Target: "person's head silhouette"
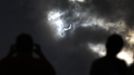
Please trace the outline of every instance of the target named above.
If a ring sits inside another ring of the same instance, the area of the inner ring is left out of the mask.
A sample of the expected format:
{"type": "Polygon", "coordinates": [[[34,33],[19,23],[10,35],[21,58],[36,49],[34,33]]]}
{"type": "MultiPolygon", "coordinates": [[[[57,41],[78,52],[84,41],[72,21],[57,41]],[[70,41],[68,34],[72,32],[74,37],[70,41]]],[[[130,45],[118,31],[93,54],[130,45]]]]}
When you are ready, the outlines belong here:
{"type": "Polygon", "coordinates": [[[16,40],[16,46],[18,54],[18,55],[22,55],[25,56],[23,55],[30,56],[31,56],[33,49],[33,44],[34,46],[33,41],[33,40],[31,36],[29,34],[23,33],[19,35],[16,40]]]}
{"type": "Polygon", "coordinates": [[[120,52],[124,45],[124,41],[122,37],[121,36],[117,34],[112,34],[114,35],[111,35],[108,39],[106,43],[107,55],[107,56],[112,57],[114,57],[120,52]]]}

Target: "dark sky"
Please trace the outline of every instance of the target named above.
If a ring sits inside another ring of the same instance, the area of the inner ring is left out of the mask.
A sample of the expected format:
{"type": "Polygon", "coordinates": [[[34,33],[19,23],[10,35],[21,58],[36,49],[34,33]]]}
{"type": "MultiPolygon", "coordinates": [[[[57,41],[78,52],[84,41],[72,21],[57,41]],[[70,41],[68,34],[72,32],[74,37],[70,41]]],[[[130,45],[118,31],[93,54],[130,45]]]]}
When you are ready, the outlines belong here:
{"type": "MultiPolygon", "coordinates": [[[[110,34],[110,33],[105,30],[98,28],[94,30],[91,28],[77,28],[72,36],[68,35],[70,37],[65,37],[65,38],[57,42],[53,41],[54,40],[52,35],[55,33],[51,32],[51,27],[45,22],[47,22],[47,18],[45,14],[48,12],[46,11],[53,9],[58,8],[61,10],[70,10],[73,8],[68,1],[69,0],[1,0],[0,3],[0,36],[1,34],[0,41],[0,58],[2,58],[6,55],[9,50],[11,45],[15,42],[15,38],[19,33],[24,32],[28,33],[32,35],[36,43],[40,44],[42,48],[42,51],[46,57],[54,66],[57,72],[57,75],[88,75],[89,69],[90,66],[92,61],[98,56],[92,52],[85,47],[85,43],[87,42],[98,43],[104,43],[106,39],[110,34]]],[[[134,10],[133,0],[86,0],[86,2],[87,3],[81,4],[83,8],[89,9],[93,9],[92,14],[93,12],[95,16],[105,19],[107,21],[114,22],[119,20],[123,20],[128,27],[129,28],[133,28],[134,18],[134,10]]],[[[67,21],[71,23],[72,19],[71,21],[67,21]]]]}

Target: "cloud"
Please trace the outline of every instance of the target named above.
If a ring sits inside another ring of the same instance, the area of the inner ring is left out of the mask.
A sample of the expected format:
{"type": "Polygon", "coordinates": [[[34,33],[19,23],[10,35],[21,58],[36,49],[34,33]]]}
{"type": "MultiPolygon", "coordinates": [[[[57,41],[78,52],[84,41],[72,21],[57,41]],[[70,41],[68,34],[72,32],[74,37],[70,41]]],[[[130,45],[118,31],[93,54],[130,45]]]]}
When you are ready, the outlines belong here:
{"type": "Polygon", "coordinates": [[[132,0],[92,0],[92,4],[95,8],[93,9],[96,10],[97,15],[106,19],[112,21],[124,20],[127,26],[131,28],[132,26],[133,28],[134,18],[134,13],[133,15],[134,11],[134,7],[133,3],[134,1],[132,0]]]}

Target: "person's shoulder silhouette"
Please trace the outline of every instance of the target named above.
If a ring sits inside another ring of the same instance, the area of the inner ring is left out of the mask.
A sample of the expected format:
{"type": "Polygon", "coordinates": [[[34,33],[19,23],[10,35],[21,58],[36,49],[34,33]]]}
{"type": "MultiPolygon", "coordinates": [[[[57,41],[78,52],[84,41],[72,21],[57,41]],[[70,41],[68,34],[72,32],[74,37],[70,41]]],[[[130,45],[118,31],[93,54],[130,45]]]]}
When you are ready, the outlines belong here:
{"type": "Polygon", "coordinates": [[[134,61],[129,67],[127,74],[128,75],[134,75],[134,61]]]}
{"type": "Polygon", "coordinates": [[[40,46],[39,45],[34,43],[32,38],[29,34],[23,33],[21,34],[17,37],[16,42],[15,44],[11,46],[11,49],[9,53],[6,58],[4,58],[1,62],[2,65],[4,69],[4,71],[8,71],[8,75],[9,73],[14,74],[18,74],[19,72],[19,75],[30,74],[36,74],[40,75],[41,74],[54,75],[55,73],[55,72],[52,66],[44,56],[40,49],[40,46]],[[38,57],[39,58],[36,58],[32,55],[35,53],[38,57]]]}
{"type": "Polygon", "coordinates": [[[134,62],[129,68],[127,74],[128,75],[134,75],[134,62]]]}
{"type": "Polygon", "coordinates": [[[123,39],[120,35],[116,34],[114,34],[110,36],[107,41],[106,44],[107,53],[105,57],[99,59],[93,62],[90,73],[92,75],[125,75],[127,68],[127,67],[124,61],[117,58],[116,57],[119,52],[120,52],[124,45],[124,43],[123,39]]]}

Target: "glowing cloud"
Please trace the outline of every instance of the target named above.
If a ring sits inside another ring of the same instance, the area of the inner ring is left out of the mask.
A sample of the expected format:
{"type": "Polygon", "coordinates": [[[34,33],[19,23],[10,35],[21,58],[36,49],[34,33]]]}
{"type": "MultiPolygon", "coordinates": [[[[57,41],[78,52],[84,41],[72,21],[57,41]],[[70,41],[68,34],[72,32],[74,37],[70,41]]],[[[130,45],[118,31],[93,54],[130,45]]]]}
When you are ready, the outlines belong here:
{"type": "Polygon", "coordinates": [[[92,52],[96,53],[101,57],[106,55],[106,51],[105,46],[104,44],[93,44],[89,43],[88,46],[90,50],[91,48],[92,52]]]}
{"type": "Polygon", "coordinates": [[[119,58],[126,61],[127,64],[130,65],[133,63],[134,59],[133,60],[133,55],[132,51],[127,51],[129,50],[126,51],[125,49],[121,51],[117,56],[119,58]]]}
{"type": "Polygon", "coordinates": [[[64,25],[64,20],[61,18],[64,13],[65,12],[61,12],[60,10],[51,10],[53,11],[49,11],[47,17],[48,15],[48,22],[54,30],[56,38],[60,38],[65,36],[64,25]]]}
{"type": "Polygon", "coordinates": [[[134,31],[130,30],[129,30],[127,35],[126,38],[127,41],[130,45],[134,45],[134,31]]]}
{"type": "MultiPolygon", "coordinates": [[[[96,17],[98,16],[93,15],[93,13],[91,13],[90,9],[82,9],[80,5],[79,7],[75,8],[77,7],[71,8],[71,10],[65,10],[55,9],[49,10],[48,14],[47,12],[48,24],[51,26],[53,26],[51,27],[55,29],[52,29],[57,31],[54,31],[56,35],[56,39],[57,37],[60,38],[64,38],[66,34],[66,31],[71,30],[71,32],[72,32],[79,27],[99,27],[108,31],[116,32],[120,33],[125,32],[126,28],[127,28],[123,20],[122,20],[115,22],[109,22],[102,18],[96,17]]],[[[77,2],[76,5],[74,3],[74,7],[75,6],[77,6],[77,2]]]]}

